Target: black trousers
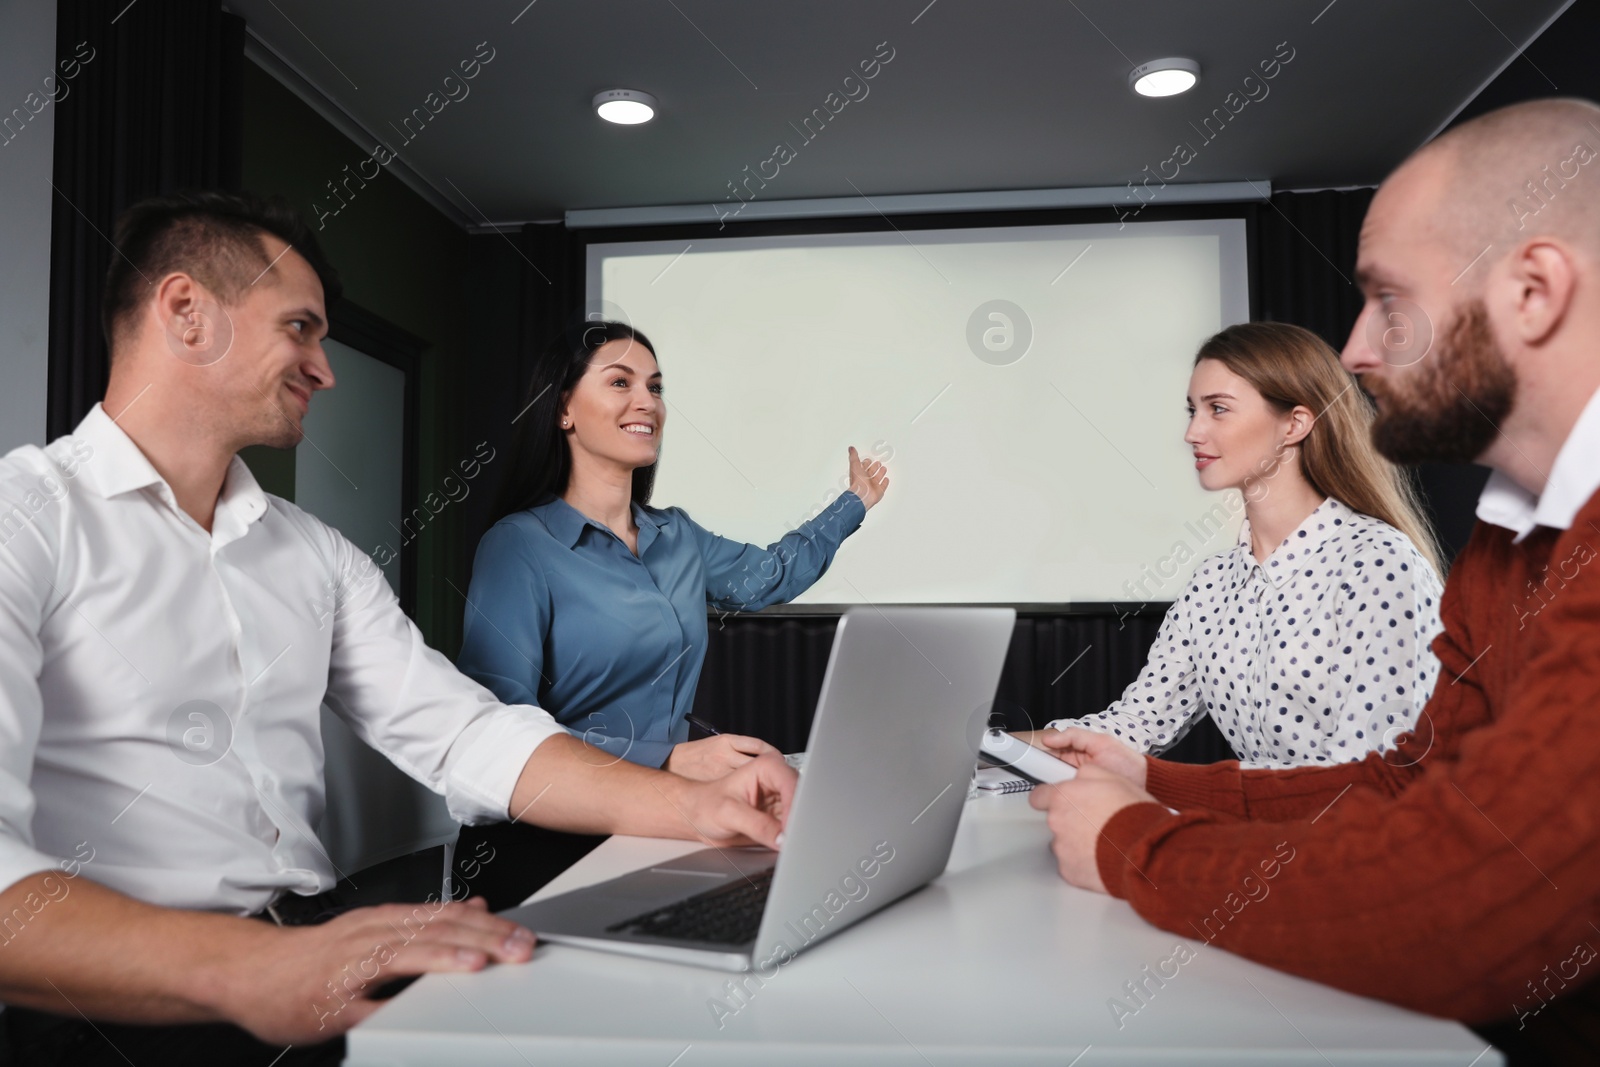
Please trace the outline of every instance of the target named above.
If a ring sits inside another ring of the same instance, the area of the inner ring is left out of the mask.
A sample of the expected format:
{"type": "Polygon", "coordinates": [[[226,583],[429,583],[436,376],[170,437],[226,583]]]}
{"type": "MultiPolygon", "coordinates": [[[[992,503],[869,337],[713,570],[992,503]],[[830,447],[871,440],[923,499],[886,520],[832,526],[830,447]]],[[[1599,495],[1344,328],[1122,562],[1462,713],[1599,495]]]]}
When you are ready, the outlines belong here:
{"type": "Polygon", "coordinates": [[[471,896],[485,896],[491,911],[502,911],[516,906],[606,840],[606,836],[567,833],[521,823],[496,823],[479,826],[464,826],[459,833],[453,863],[452,899],[461,900],[471,896]]]}
{"type": "Polygon", "coordinates": [[[146,1026],[89,1022],[79,1016],[67,1017],[9,1007],[0,1016],[0,1065],[7,1067],[129,1067],[216,1067],[337,1067],[345,1057],[346,1045],[343,1037],[314,1046],[290,1047],[266,1044],[239,1027],[224,1023],[146,1026]]]}

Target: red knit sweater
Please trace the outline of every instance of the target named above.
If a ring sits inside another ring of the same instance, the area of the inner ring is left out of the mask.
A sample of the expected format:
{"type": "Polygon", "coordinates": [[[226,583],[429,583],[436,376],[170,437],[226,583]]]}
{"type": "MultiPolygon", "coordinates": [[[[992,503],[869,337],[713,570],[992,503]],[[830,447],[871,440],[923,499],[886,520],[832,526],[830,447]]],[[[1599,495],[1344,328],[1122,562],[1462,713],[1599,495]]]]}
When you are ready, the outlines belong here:
{"type": "Polygon", "coordinates": [[[1157,926],[1207,941],[1275,968],[1429,1013],[1479,1024],[1508,1019],[1513,1030],[1559,1014],[1586,1030],[1600,1007],[1600,736],[1600,498],[1589,499],[1567,532],[1539,527],[1518,545],[1507,530],[1480,522],[1450,575],[1441,606],[1445,630],[1433,644],[1443,670],[1415,732],[1397,751],[1352,764],[1284,770],[1243,770],[1233,761],[1200,767],[1149,760],[1149,792],[1183,813],[1146,803],[1120,810],[1107,825],[1096,858],[1105,886],[1157,926]]]}

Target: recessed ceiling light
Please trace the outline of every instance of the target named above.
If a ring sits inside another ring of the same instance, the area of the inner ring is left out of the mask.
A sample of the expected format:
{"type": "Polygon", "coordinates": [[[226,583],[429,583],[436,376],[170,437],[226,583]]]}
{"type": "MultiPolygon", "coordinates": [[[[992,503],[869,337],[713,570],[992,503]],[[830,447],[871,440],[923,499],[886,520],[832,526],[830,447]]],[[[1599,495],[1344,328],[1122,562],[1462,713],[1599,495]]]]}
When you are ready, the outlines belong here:
{"type": "Polygon", "coordinates": [[[651,94],[629,89],[612,89],[596,94],[592,102],[594,108],[601,118],[616,124],[632,125],[648,122],[655,116],[656,100],[651,94]]]}
{"type": "Polygon", "coordinates": [[[1200,68],[1197,62],[1184,58],[1168,58],[1148,62],[1137,67],[1129,74],[1129,85],[1132,90],[1141,95],[1149,97],[1164,97],[1180,94],[1189,90],[1198,82],[1200,68]]]}

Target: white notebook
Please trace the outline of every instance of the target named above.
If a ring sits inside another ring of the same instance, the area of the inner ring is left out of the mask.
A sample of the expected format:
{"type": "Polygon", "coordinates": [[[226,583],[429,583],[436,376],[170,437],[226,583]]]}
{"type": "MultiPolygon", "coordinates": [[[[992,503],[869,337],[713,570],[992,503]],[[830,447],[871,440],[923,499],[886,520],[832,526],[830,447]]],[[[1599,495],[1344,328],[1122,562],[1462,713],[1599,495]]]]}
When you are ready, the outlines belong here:
{"type": "Polygon", "coordinates": [[[993,767],[981,767],[976,770],[975,780],[977,791],[988,794],[1005,794],[1030,791],[1035,783],[1019,776],[1003,768],[993,767]]]}

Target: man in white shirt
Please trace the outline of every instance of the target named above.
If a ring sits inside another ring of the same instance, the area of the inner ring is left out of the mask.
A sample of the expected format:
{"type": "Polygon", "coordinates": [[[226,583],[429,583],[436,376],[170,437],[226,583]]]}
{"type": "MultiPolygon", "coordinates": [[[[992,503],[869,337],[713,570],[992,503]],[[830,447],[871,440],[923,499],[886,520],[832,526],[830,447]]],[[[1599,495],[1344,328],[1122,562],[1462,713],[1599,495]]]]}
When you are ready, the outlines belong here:
{"type": "MultiPolygon", "coordinates": [[[[70,436],[0,459],[0,999],[14,1025],[55,1015],[84,1020],[103,1038],[145,1035],[109,1024],[235,1023],[271,1047],[325,1043],[377,1008],[365,995],[396,977],[529,960],[533,936],[474,902],[358,909],[319,925],[283,927],[245,917],[281,913],[332,887],[338,874],[314,837],[324,799],[319,707],[324,701],[370,744],[438,793],[465,823],[519,819],[562,830],[681,837],[776,846],[795,778],[775,755],[753,760],[718,781],[696,782],[624,761],[581,743],[536,707],[506,707],[423,642],[374,563],[337,532],[288,502],[264,494],[236,453],[247,444],[294,447],[313,393],[335,385],[324,351],[326,267],[311,235],[285,205],[201,193],[139,204],[120,223],[104,318],[112,355],[108,393],[70,436]]],[[[235,1027],[167,1027],[169,1034],[224,1034],[234,1045],[182,1045],[192,1055],[238,1058],[235,1027]]],[[[37,1052],[78,1062],[124,1052],[108,1046],[37,1052]]]]}

